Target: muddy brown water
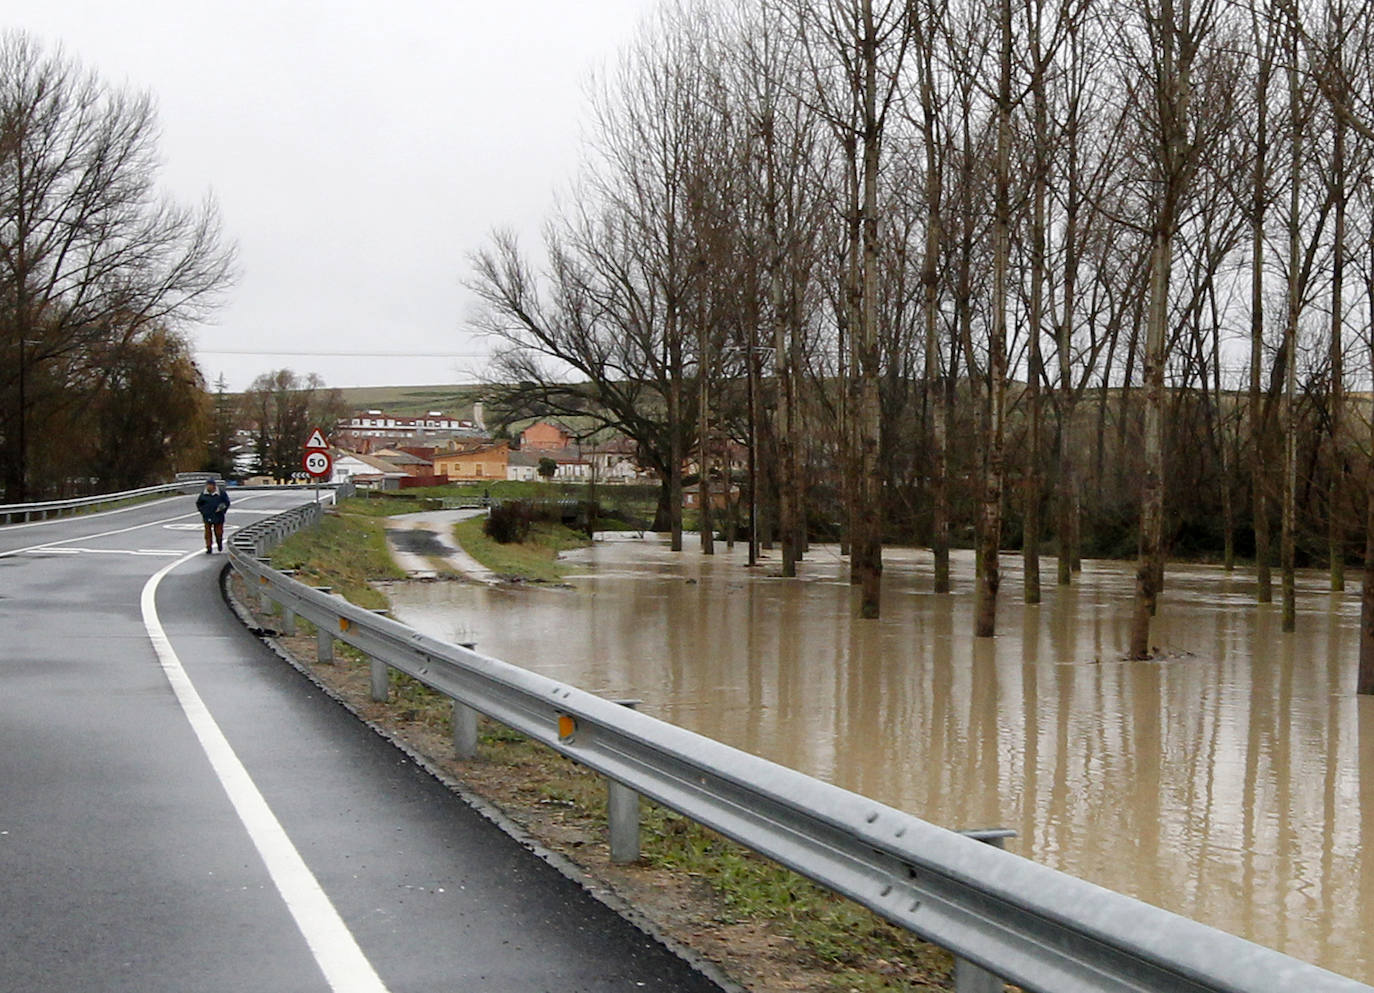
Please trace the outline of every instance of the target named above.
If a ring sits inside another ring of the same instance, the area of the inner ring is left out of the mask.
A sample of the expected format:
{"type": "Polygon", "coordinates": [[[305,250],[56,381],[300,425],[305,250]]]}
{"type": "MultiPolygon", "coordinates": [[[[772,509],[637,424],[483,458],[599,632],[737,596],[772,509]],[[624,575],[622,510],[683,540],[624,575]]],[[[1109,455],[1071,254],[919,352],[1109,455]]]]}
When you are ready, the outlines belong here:
{"type": "Polygon", "coordinates": [[[608,541],[565,556],[583,569],[567,589],[486,587],[461,583],[395,584],[388,589],[398,619],[448,641],[476,641],[481,651],[608,697],[641,699],[643,711],[952,828],[1010,827],[1019,834],[1007,847],[1026,857],[1364,981],[1374,980],[1374,699],[1354,696],[1360,590],[1330,594],[1324,573],[1301,574],[1297,634],[1282,634],[1278,605],[1255,605],[1252,572],[1172,565],[1152,640],[1163,652],[1157,661],[1125,661],[1133,569],[1124,563],[1088,562],[1072,588],[1056,588],[1051,559],[1041,606],[1022,605],[1019,557],[1005,556],[997,638],[973,639],[973,557],[955,553],[953,595],[931,594],[931,558],[924,550],[886,549],[881,621],[853,620],[847,563],[832,546],[814,549],[794,581],[778,578],[776,555],[750,571],[743,546],[704,557],[693,542],[680,554],[653,538],[608,541]]]}

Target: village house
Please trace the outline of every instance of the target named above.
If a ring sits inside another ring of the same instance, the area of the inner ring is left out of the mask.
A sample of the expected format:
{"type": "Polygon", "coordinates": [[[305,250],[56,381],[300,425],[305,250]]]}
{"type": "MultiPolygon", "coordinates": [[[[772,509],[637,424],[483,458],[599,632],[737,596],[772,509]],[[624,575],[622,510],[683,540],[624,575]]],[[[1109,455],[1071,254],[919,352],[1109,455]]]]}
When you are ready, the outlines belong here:
{"type": "Polygon", "coordinates": [[[401,480],[409,478],[406,471],[390,461],[373,456],[334,448],[331,452],[333,472],[329,482],[336,483],[353,482],[358,485],[385,490],[401,489],[401,480]]]}
{"type": "Polygon", "coordinates": [[[436,475],[446,475],[451,482],[487,482],[507,479],[507,468],[509,457],[509,445],[506,441],[494,442],[478,442],[463,443],[453,449],[436,453],[433,459],[433,470],[436,475]]]}
{"type": "Polygon", "coordinates": [[[373,452],[373,456],[394,464],[407,473],[407,477],[399,483],[401,489],[431,486],[441,486],[450,482],[447,476],[436,472],[432,460],[434,449],[396,449],[384,448],[373,452]]]}
{"type": "Polygon", "coordinates": [[[433,465],[431,460],[400,449],[382,448],[369,453],[379,459],[385,460],[413,477],[433,476],[433,465]]]}
{"type": "Polygon", "coordinates": [[[460,419],[437,410],[415,417],[388,414],[378,409],[357,412],[335,424],[334,443],[365,454],[375,453],[378,449],[443,445],[461,439],[485,439],[489,437],[483,421],[483,404],[479,400],[473,404],[473,419],[460,419]]]}
{"type": "Polygon", "coordinates": [[[552,458],[555,463],[554,481],[563,482],[584,482],[593,478],[593,467],[591,462],[584,457],[579,448],[567,448],[557,451],[542,451],[533,453],[546,458],[552,458]]]}
{"type": "Polygon", "coordinates": [[[635,442],[623,436],[617,436],[602,442],[580,442],[567,428],[553,422],[541,421],[521,431],[519,451],[523,454],[518,470],[519,478],[536,478],[539,459],[551,458],[557,466],[552,479],[563,482],[629,483],[654,478],[639,466],[635,458],[637,447],[635,442]],[[533,459],[528,465],[524,464],[525,456],[533,459]]]}
{"type": "MultiPolygon", "coordinates": [[[[723,484],[717,482],[712,486],[710,495],[711,506],[714,510],[721,511],[727,510],[731,504],[739,500],[741,490],[739,486],[731,484],[728,496],[723,490],[723,484]]],[[[687,510],[699,509],[701,500],[699,484],[691,484],[683,487],[683,507],[687,510]]]]}
{"type": "Polygon", "coordinates": [[[589,463],[595,482],[621,484],[656,480],[654,474],[643,469],[636,460],[638,445],[631,439],[621,435],[607,441],[581,448],[582,457],[589,463]]]}
{"type": "Polygon", "coordinates": [[[524,429],[520,436],[520,447],[522,451],[561,452],[573,446],[575,436],[563,426],[547,421],[540,421],[524,429]]]}
{"type": "Polygon", "coordinates": [[[507,479],[513,481],[531,482],[539,480],[538,471],[542,456],[538,453],[522,450],[516,450],[508,452],[507,479]]]}

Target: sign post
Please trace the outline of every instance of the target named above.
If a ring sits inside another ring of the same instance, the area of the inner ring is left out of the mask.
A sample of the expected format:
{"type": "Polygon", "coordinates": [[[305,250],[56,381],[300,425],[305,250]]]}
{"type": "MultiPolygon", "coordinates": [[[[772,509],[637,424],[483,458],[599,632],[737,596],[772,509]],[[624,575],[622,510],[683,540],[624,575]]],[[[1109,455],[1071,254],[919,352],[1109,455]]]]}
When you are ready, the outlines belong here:
{"type": "Polygon", "coordinates": [[[303,468],[315,481],[315,502],[319,503],[319,481],[331,477],[333,465],[327,441],[320,428],[315,428],[304,445],[303,468]]]}

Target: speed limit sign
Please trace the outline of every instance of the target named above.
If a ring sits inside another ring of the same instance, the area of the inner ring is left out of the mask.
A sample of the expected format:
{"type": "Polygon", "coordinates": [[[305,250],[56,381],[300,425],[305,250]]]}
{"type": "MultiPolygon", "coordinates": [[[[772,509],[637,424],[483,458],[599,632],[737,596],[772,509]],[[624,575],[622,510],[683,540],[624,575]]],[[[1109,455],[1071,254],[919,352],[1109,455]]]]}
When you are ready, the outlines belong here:
{"type": "Polygon", "coordinates": [[[328,477],[332,471],[332,460],[327,450],[311,449],[305,453],[303,461],[304,468],[309,475],[315,478],[320,479],[328,477]]]}

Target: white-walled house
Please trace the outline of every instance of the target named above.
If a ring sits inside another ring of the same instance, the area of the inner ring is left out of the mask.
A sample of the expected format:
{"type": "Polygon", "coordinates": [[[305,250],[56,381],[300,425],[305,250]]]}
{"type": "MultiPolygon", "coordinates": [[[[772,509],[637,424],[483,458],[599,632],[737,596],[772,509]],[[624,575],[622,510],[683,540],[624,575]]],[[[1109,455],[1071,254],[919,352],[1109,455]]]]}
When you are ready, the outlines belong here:
{"type": "Polygon", "coordinates": [[[330,482],[339,483],[350,481],[361,484],[377,486],[382,489],[400,488],[399,480],[407,477],[408,473],[394,464],[373,456],[364,455],[339,449],[332,449],[331,454],[333,461],[333,471],[330,482]]]}
{"type": "Polygon", "coordinates": [[[539,463],[542,456],[539,452],[522,451],[511,451],[508,456],[507,469],[507,480],[514,481],[532,482],[540,479],[538,472],[539,463]]]}

